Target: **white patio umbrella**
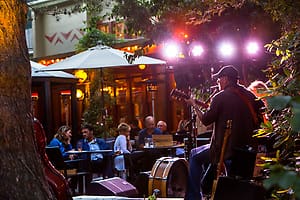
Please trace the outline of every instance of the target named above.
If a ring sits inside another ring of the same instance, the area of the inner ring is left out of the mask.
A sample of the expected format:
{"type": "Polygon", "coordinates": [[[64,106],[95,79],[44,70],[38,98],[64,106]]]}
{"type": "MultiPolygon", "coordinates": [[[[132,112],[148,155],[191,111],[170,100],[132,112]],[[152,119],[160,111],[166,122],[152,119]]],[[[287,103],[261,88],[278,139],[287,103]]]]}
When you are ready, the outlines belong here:
{"type": "MultiPolygon", "coordinates": [[[[153,58],[146,56],[141,56],[135,59],[133,63],[129,63],[125,57],[126,52],[102,45],[98,45],[87,50],[70,57],[60,62],[50,65],[42,70],[45,71],[61,70],[76,69],[90,69],[110,67],[133,66],[142,64],[149,65],[162,65],[167,63],[162,60],[153,58]]],[[[131,53],[126,53],[129,54],[131,53]]]]}
{"type": "MultiPolygon", "coordinates": [[[[65,70],[88,69],[96,69],[101,68],[101,77],[103,76],[102,68],[116,67],[133,66],[137,66],[141,64],[150,65],[162,65],[166,64],[166,61],[145,56],[141,56],[137,58],[131,63],[129,63],[125,56],[127,54],[132,55],[130,53],[102,45],[97,45],[97,46],[90,48],[87,50],[70,57],[69,57],[62,61],[48,66],[48,67],[42,69],[42,71],[65,70]]],[[[104,102],[103,78],[101,81],[101,91],[102,101],[104,102]]],[[[154,116],[154,111],[153,113],[154,116]]],[[[154,106],[153,109],[154,110],[154,106]]]]}
{"type": "Polygon", "coordinates": [[[33,61],[30,61],[31,67],[31,75],[33,78],[44,77],[48,77],[65,78],[70,78],[74,79],[77,78],[73,75],[72,74],[61,71],[53,71],[49,72],[41,71],[39,70],[42,70],[47,67],[41,64],[37,63],[33,61]]]}

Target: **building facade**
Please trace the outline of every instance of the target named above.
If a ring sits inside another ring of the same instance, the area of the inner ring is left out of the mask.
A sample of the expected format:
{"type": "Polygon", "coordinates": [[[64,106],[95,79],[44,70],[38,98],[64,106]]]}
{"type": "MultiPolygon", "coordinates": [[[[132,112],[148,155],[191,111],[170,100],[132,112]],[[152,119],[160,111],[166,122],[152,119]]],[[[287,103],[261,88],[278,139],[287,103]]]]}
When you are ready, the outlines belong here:
{"type": "MultiPolygon", "coordinates": [[[[186,116],[184,109],[185,105],[173,100],[169,95],[172,88],[176,87],[173,68],[166,66],[145,66],[145,69],[134,67],[123,67],[111,69],[104,69],[104,80],[109,79],[113,81],[105,81],[103,89],[106,97],[105,108],[105,112],[104,116],[112,119],[112,126],[115,127],[121,119],[125,118],[128,123],[134,119],[138,120],[142,129],[144,116],[153,115],[157,121],[162,120],[167,121],[169,132],[175,132],[179,121],[186,116]]],[[[75,46],[84,34],[83,28],[86,28],[86,23],[89,18],[88,12],[79,10],[87,4],[74,0],[37,0],[29,3],[32,10],[32,29],[33,59],[42,64],[48,65],[61,60],[68,56],[75,54],[75,46]]],[[[94,72],[90,70],[85,72],[87,76],[86,80],[77,83],[77,88],[84,94],[84,98],[77,98],[76,108],[70,107],[71,91],[62,87],[56,87],[54,93],[57,95],[52,95],[52,108],[55,108],[57,114],[53,117],[53,121],[58,121],[48,130],[55,131],[60,125],[68,123],[72,124],[77,123],[74,133],[79,133],[79,126],[82,121],[83,115],[89,104],[89,91],[94,72]],[[76,122],[68,121],[66,116],[72,116],[76,110],[76,122]]],[[[111,19],[104,17],[99,23],[98,28],[103,31],[113,33],[120,38],[125,38],[124,30],[125,26],[123,23],[117,23],[111,19]]],[[[114,4],[110,1],[103,1],[103,5],[101,15],[105,16],[112,8],[114,4]]],[[[133,43],[133,45],[125,48],[133,48],[137,45],[133,43]]],[[[70,71],[74,74],[78,71],[70,71]]],[[[100,121],[106,119],[99,119],[100,121]]]]}

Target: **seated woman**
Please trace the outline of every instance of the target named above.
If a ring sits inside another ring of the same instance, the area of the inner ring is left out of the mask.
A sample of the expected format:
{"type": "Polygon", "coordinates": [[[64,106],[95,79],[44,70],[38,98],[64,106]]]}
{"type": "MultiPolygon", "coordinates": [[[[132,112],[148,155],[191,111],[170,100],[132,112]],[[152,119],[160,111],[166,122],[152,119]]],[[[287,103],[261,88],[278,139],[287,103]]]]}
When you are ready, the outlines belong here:
{"type": "Polygon", "coordinates": [[[124,156],[123,154],[127,154],[131,153],[132,149],[132,147],[129,139],[130,131],[130,127],[128,124],[124,123],[120,123],[117,130],[119,134],[114,144],[114,152],[116,156],[114,159],[114,164],[115,168],[119,173],[121,177],[121,178],[126,179],[126,172],[124,156]]]}
{"type": "Polygon", "coordinates": [[[60,151],[62,154],[62,155],[65,160],[72,159],[74,158],[74,155],[69,154],[65,153],[70,150],[72,150],[72,146],[71,142],[72,132],[70,127],[65,125],[64,125],[60,127],[54,137],[50,142],[48,146],[51,147],[59,147],[60,151]]]}

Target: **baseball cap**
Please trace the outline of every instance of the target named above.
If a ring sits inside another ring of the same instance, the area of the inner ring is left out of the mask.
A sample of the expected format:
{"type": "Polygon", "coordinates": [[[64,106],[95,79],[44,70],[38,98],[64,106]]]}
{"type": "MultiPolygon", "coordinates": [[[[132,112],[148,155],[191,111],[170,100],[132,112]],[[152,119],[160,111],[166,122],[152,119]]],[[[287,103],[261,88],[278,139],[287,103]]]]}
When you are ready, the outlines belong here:
{"type": "Polygon", "coordinates": [[[238,70],[232,65],[228,65],[223,67],[215,74],[212,75],[213,79],[217,79],[221,77],[226,76],[230,77],[234,79],[239,79],[238,72],[238,70]]]}

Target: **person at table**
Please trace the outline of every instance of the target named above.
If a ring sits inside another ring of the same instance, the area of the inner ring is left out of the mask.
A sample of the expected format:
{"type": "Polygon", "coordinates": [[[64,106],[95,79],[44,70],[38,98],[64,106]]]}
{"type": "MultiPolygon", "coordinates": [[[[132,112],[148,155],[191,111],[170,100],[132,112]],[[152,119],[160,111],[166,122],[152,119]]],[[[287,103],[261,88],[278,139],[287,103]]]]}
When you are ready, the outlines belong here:
{"type": "Polygon", "coordinates": [[[71,143],[72,131],[70,127],[65,125],[62,125],[57,131],[53,138],[50,142],[48,146],[51,147],[57,147],[59,148],[62,155],[65,160],[72,159],[74,158],[74,155],[65,153],[68,151],[73,149],[71,148],[73,148],[71,143]]]}
{"type": "Polygon", "coordinates": [[[139,146],[140,149],[144,148],[145,142],[145,138],[152,138],[152,135],[155,134],[162,134],[161,130],[155,127],[155,122],[153,116],[147,116],[144,121],[145,128],[143,129],[139,132],[139,136],[138,140],[139,146]]]}
{"type": "MultiPolygon", "coordinates": [[[[232,171],[235,159],[239,155],[237,149],[243,149],[251,147],[256,150],[257,146],[256,141],[253,137],[253,131],[259,127],[261,120],[257,117],[261,115],[260,110],[264,105],[262,101],[258,100],[254,94],[238,83],[239,78],[237,69],[234,66],[230,65],[220,69],[218,73],[214,74],[212,78],[217,79],[217,81],[220,91],[212,97],[211,103],[209,107],[205,112],[201,110],[193,98],[186,100],[188,104],[194,107],[198,117],[204,125],[214,124],[213,131],[210,144],[201,146],[197,148],[195,153],[190,157],[189,164],[189,173],[187,191],[185,198],[187,200],[201,200],[202,198],[204,175],[209,175],[204,171],[203,166],[211,165],[214,166],[218,165],[221,153],[227,121],[232,120],[231,132],[225,149],[224,160],[229,175],[240,176],[236,172],[232,171]]],[[[248,162],[239,160],[239,164],[248,163],[248,162]]],[[[251,163],[249,166],[244,166],[244,168],[251,167],[255,164],[251,163]]],[[[213,170],[214,174],[217,170],[213,170]]]]}
{"type": "Polygon", "coordinates": [[[131,126],[125,123],[120,123],[118,126],[117,130],[119,134],[115,141],[114,146],[114,153],[116,156],[114,159],[114,165],[116,170],[118,171],[121,178],[125,179],[129,181],[134,181],[137,176],[138,176],[140,172],[145,171],[145,169],[150,170],[148,169],[146,164],[148,163],[149,157],[147,157],[143,151],[134,151],[132,147],[129,139],[130,137],[131,126]]]}
{"type": "Polygon", "coordinates": [[[138,137],[138,135],[141,130],[140,126],[139,128],[139,123],[137,119],[133,119],[129,124],[131,129],[130,130],[130,138],[131,140],[135,140],[136,138],[134,137],[138,137]]]}
{"type": "MultiPolygon", "coordinates": [[[[88,124],[86,124],[82,126],[82,130],[81,130],[83,138],[77,142],[81,145],[83,151],[89,151],[106,150],[110,149],[108,144],[106,143],[104,139],[94,137],[94,130],[92,126],[88,124]]],[[[90,156],[91,164],[91,168],[92,172],[98,173],[102,173],[103,174],[103,178],[108,178],[113,177],[111,154],[105,156],[101,153],[91,153],[90,156]]],[[[82,154],[83,157],[87,154],[82,154]]]]}
{"type": "Polygon", "coordinates": [[[167,123],[164,121],[161,120],[157,122],[157,128],[161,130],[162,134],[169,134],[168,130],[167,129],[167,123]]]}
{"type": "Polygon", "coordinates": [[[131,129],[129,125],[125,123],[120,123],[118,126],[117,130],[119,134],[116,139],[114,145],[114,153],[116,156],[114,159],[114,165],[115,169],[119,172],[120,177],[126,180],[126,170],[125,166],[124,155],[122,154],[128,154],[132,152],[132,147],[129,139],[130,133],[130,129],[131,129]]]}

